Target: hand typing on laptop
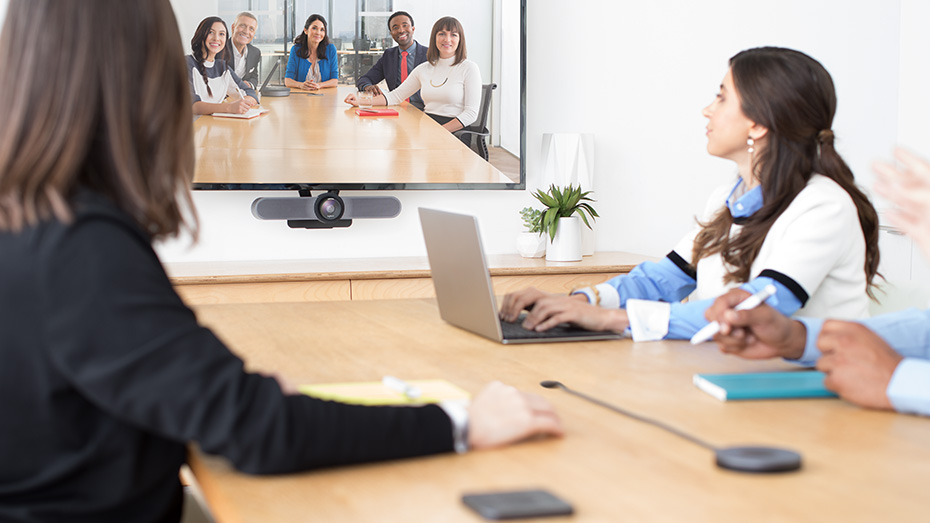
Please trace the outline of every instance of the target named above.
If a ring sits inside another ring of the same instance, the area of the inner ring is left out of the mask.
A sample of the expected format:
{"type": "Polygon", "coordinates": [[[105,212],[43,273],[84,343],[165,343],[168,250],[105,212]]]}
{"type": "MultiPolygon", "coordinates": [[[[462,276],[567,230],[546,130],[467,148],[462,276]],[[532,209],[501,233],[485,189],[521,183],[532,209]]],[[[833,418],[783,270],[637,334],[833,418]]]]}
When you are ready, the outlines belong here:
{"type": "Polygon", "coordinates": [[[515,321],[523,310],[530,310],[524,320],[523,327],[530,330],[544,331],[563,323],[569,323],[589,330],[621,333],[630,325],[625,309],[606,309],[589,304],[585,295],[577,294],[569,296],[547,293],[531,287],[508,294],[504,297],[500,310],[500,318],[506,321],[515,321]]]}

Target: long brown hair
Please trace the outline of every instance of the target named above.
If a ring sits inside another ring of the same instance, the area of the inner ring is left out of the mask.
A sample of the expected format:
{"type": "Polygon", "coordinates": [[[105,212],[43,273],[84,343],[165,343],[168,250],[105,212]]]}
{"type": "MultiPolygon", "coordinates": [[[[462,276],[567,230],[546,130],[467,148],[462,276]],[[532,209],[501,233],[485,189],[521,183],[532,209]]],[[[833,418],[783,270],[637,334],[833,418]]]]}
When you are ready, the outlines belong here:
{"type": "Polygon", "coordinates": [[[435,65],[440,57],[440,53],[436,43],[436,39],[437,35],[440,30],[455,32],[459,34],[459,43],[455,53],[455,59],[452,65],[456,65],[467,59],[467,51],[463,26],[455,17],[443,17],[436,21],[432,28],[427,54],[427,59],[429,63],[435,65]]]}
{"type": "MultiPolygon", "coordinates": [[[[319,14],[311,14],[305,22],[304,30],[308,30],[311,24],[315,21],[320,21],[325,29],[324,37],[318,45],[316,51],[316,55],[318,59],[327,59],[327,49],[331,42],[329,36],[328,26],[324,17],[319,14]]],[[[302,31],[294,38],[294,44],[298,47],[297,54],[298,58],[309,59],[309,40],[307,34],[302,31]]]]}
{"type": "MultiPolygon", "coordinates": [[[[233,59],[233,54],[231,48],[231,35],[225,22],[220,17],[212,16],[202,20],[195,31],[191,41],[192,56],[197,64],[197,68],[207,88],[208,95],[212,97],[212,90],[209,84],[204,63],[209,52],[207,49],[206,40],[215,23],[220,23],[222,24],[227,36],[226,42],[223,48],[214,58],[216,60],[222,60],[231,67],[233,59]]],[[[222,70],[222,66],[218,66],[222,70]]]]}
{"type": "Polygon", "coordinates": [[[803,53],[791,49],[764,47],[742,51],[729,60],[736,91],[741,99],[741,110],[747,118],[768,129],[765,146],[756,155],[752,168],[761,185],[764,202],[762,207],[743,222],[741,231],[731,238],[730,231],[733,219],[726,206],[707,223],[701,223],[702,229],[695,239],[692,260],[695,265],[702,258],[719,252],[729,267],[725,282],[745,282],[749,280],[751,268],[772,225],[804,188],[814,173],[829,177],[847,192],[856,206],[866,245],[865,271],[869,296],[879,261],[877,212],[865,194],[856,185],[852,171],[835,149],[832,125],[837,103],[833,81],[830,75],[820,63],[803,53]]]}
{"type": "MultiPolygon", "coordinates": [[[[154,238],[177,234],[185,224],[184,212],[194,213],[189,188],[194,168],[194,154],[190,90],[185,69],[180,36],[169,0],[10,0],[0,42],[0,91],[8,96],[5,124],[0,129],[0,230],[15,231],[49,218],[67,222],[72,219],[71,197],[83,186],[104,194],[154,238]],[[69,82],[48,81],[48,70],[69,82]]],[[[196,217],[191,214],[192,224],[186,227],[196,234],[196,217]]]]}

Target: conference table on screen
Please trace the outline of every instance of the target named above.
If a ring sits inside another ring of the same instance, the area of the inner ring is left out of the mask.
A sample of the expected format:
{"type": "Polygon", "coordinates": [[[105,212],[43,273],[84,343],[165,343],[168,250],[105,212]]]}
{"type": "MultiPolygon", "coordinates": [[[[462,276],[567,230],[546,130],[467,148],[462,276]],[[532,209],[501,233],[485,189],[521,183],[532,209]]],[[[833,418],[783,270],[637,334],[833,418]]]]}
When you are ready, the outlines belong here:
{"type": "Polygon", "coordinates": [[[294,89],[288,97],[263,97],[261,105],[270,112],[251,119],[242,119],[202,116],[194,122],[197,161],[194,182],[220,184],[330,184],[360,184],[429,183],[464,184],[515,183],[511,179],[480,157],[463,143],[422,112],[405,102],[392,108],[397,110],[398,116],[361,117],[343,100],[355,87],[340,86],[314,91],[317,95],[294,89]]]}
{"type": "Polygon", "coordinates": [[[195,306],[199,321],[212,328],[254,371],[278,371],[299,384],[379,381],[384,374],[412,380],[442,378],[474,394],[493,379],[545,396],[555,407],[564,423],[565,437],[536,439],[506,448],[261,477],[238,473],[223,458],[205,455],[192,446],[190,461],[195,478],[219,522],[281,521],[481,521],[460,501],[463,493],[544,487],[574,505],[576,521],[926,521],[929,516],[926,489],[930,479],[930,419],[862,409],[839,399],[822,399],[721,402],[691,385],[694,373],[756,372],[795,368],[784,361],[749,361],[719,353],[712,343],[695,346],[679,341],[635,343],[629,340],[518,345],[501,345],[442,322],[434,299],[209,305],[195,306]],[[746,474],[717,468],[710,451],[658,428],[625,417],[561,391],[540,388],[539,381],[554,378],[575,389],[649,417],[653,417],[718,446],[753,444],[791,448],[804,455],[801,471],[769,475],[746,474]]]}

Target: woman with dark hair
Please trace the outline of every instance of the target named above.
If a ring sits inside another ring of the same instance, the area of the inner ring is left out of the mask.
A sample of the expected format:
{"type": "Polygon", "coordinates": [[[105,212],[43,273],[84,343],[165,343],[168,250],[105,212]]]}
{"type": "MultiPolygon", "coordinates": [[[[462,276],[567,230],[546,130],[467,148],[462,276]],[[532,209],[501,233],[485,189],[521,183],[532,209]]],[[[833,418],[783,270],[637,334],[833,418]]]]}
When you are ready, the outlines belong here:
{"type": "Polygon", "coordinates": [[[197,115],[219,113],[229,113],[242,114],[258,103],[258,96],[254,89],[239,78],[232,69],[231,52],[227,46],[228,32],[225,22],[218,17],[207,17],[200,23],[191,40],[192,54],[186,56],[190,89],[193,100],[193,113],[197,115]],[[224,103],[228,95],[232,101],[224,103]]]}
{"type": "Polygon", "coordinates": [[[318,14],[312,14],[307,20],[303,30],[295,39],[291,48],[285,75],[285,83],[287,87],[309,90],[316,90],[329,87],[336,87],[338,83],[338,63],[337,50],[328,37],[327,24],[325,18],[318,14]]]}
{"type": "Polygon", "coordinates": [[[0,389],[0,418],[15,426],[0,431],[0,521],[106,521],[163,522],[180,520],[183,496],[178,474],[191,441],[208,453],[224,455],[238,469],[252,473],[283,473],[311,468],[500,446],[537,434],[561,434],[560,421],[546,401],[498,383],[489,385],[467,405],[446,404],[417,407],[361,407],[292,394],[282,380],[246,372],[242,363],[211,331],[203,327],[175,292],[151,243],[196,227],[189,190],[195,163],[191,102],[179,32],[169,0],[10,0],[0,40],[0,84],[11,97],[6,122],[0,130],[0,389]],[[46,82],[47,70],[31,64],[44,64],[73,82],[46,82]]]}
{"type": "Polygon", "coordinates": [[[879,263],[877,212],[856,184],[852,172],[834,148],[833,119],[837,105],[833,81],[820,63],[799,51],[771,47],[746,50],[734,56],[715,100],[705,110],[709,154],[735,162],[739,179],[712,194],[699,225],[660,262],[641,264],[629,274],[566,296],[547,295],[533,288],[506,295],[501,311],[502,319],[513,321],[522,309],[533,307],[523,326],[541,331],[566,321],[597,330],[623,331],[631,327],[634,339],[688,338],[707,323],[703,313],[715,298],[736,285],[754,293],[771,284],[778,292],[767,302],[784,314],[854,319],[867,317],[870,291],[879,263]],[[690,295],[688,303],[679,302],[690,295]]]}
{"type": "MultiPolygon", "coordinates": [[[[373,96],[373,105],[397,105],[419,91],[425,106],[423,111],[452,133],[474,123],[477,118],[481,97],[481,76],[477,64],[468,60],[463,26],[454,17],[445,17],[438,20],[432,28],[426,62],[417,66],[402,84],[393,91],[373,96]]],[[[358,103],[356,95],[352,93],[345,98],[345,102],[357,107],[358,103]]]]}

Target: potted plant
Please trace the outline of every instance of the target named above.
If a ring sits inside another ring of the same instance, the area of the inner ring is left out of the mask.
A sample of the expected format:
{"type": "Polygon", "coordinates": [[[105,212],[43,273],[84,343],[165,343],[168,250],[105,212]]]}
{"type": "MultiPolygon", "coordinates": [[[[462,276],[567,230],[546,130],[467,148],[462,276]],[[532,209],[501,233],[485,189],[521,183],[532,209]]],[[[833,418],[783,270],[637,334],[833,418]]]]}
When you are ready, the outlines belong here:
{"type": "Polygon", "coordinates": [[[541,231],[547,235],[549,239],[546,251],[546,259],[554,261],[578,261],[582,260],[581,239],[581,221],[590,229],[589,217],[592,223],[598,215],[592,206],[588,202],[595,202],[589,197],[590,191],[582,192],[580,184],[576,187],[570,186],[563,188],[550,185],[548,191],[538,190],[532,195],[545,206],[546,210],[542,212],[540,221],[541,231]]]}
{"type": "Polygon", "coordinates": [[[517,248],[519,253],[526,258],[538,258],[543,256],[546,251],[546,238],[542,233],[542,211],[528,206],[521,210],[520,214],[523,220],[525,231],[521,232],[517,240],[517,248]]]}

